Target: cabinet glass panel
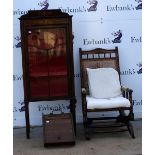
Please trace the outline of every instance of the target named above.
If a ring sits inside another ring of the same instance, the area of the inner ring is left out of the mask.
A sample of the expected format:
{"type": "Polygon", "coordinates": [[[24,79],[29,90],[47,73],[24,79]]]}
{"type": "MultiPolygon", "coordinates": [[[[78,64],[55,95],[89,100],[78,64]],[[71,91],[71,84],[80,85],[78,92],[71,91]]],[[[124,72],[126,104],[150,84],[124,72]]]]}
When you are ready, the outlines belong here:
{"type": "Polygon", "coordinates": [[[68,80],[67,75],[68,77],[67,67],[66,46],[66,35],[65,28],[55,28],[51,29],[37,29],[29,30],[28,33],[28,44],[29,62],[30,84],[30,92],[32,97],[36,97],[41,96],[39,97],[58,96],[64,96],[68,94],[68,80]]]}

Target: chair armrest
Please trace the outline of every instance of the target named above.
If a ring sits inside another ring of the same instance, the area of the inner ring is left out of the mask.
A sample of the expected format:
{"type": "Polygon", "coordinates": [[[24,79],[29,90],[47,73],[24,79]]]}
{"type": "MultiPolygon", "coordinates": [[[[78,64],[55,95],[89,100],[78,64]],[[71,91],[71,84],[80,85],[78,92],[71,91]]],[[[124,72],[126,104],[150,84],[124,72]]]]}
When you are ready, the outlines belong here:
{"type": "Polygon", "coordinates": [[[87,114],[87,103],[86,99],[87,91],[85,88],[81,88],[81,92],[82,96],[81,95],[82,99],[82,105],[83,115],[86,116],[87,114]]]}
{"type": "Polygon", "coordinates": [[[132,94],[133,90],[128,88],[124,86],[121,86],[121,89],[123,96],[124,97],[130,100],[131,103],[132,101],[132,94]]]}
{"type": "Polygon", "coordinates": [[[132,93],[133,91],[133,90],[128,88],[124,86],[121,86],[122,93],[123,92],[127,92],[132,93]]]}
{"type": "Polygon", "coordinates": [[[123,97],[127,98],[130,102],[130,109],[129,118],[130,120],[134,120],[133,106],[132,95],[133,90],[123,86],[121,86],[121,90],[123,95],[123,97]]]}
{"type": "Polygon", "coordinates": [[[82,95],[86,95],[87,93],[86,89],[85,88],[81,88],[81,91],[82,95]]]}

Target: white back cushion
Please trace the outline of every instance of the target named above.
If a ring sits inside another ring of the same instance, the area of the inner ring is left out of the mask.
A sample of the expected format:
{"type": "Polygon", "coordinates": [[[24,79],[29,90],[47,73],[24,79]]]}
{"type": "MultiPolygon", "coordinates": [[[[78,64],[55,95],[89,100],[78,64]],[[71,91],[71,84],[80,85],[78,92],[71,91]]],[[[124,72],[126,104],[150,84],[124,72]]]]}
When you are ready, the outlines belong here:
{"type": "Polygon", "coordinates": [[[101,68],[93,69],[87,68],[88,77],[88,81],[89,85],[90,95],[95,98],[111,98],[116,97],[121,95],[121,88],[119,78],[118,72],[112,68],[101,68]]]}

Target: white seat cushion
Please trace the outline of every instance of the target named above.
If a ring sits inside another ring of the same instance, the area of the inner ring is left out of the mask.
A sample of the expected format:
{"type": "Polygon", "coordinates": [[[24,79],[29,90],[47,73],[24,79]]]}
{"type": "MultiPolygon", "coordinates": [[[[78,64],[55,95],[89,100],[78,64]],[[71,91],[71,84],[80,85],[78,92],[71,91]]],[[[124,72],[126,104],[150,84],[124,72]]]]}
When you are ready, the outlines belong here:
{"type": "Polygon", "coordinates": [[[126,107],[130,107],[130,101],[127,99],[121,96],[113,98],[105,99],[98,99],[88,96],[86,96],[87,105],[87,109],[107,109],[111,108],[126,107]]]}
{"type": "Polygon", "coordinates": [[[90,95],[95,98],[109,98],[116,97],[120,95],[121,95],[121,88],[119,78],[118,72],[112,68],[101,68],[93,69],[87,68],[88,78],[89,87],[90,95]]]}

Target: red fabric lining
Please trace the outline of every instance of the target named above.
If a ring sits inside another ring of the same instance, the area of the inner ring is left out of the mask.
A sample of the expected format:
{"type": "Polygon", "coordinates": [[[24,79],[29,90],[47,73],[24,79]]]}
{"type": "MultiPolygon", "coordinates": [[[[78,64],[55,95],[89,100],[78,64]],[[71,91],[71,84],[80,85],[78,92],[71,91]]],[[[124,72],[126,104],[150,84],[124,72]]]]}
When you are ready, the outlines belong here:
{"type": "Polygon", "coordinates": [[[54,57],[54,56],[48,59],[47,58],[43,58],[44,61],[42,61],[41,57],[35,58],[35,62],[36,60],[35,64],[34,61],[31,57],[30,68],[30,76],[31,80],[30,84],[31,96],[36,97],[44,97],[53,96],[63,96],[68,94],[68,87],[67,70],[67,66],[65,58],[67,57],[63,56],[59,57],[54,57]],[[50,61],[47,61],[48,60],[50,61]]]}

